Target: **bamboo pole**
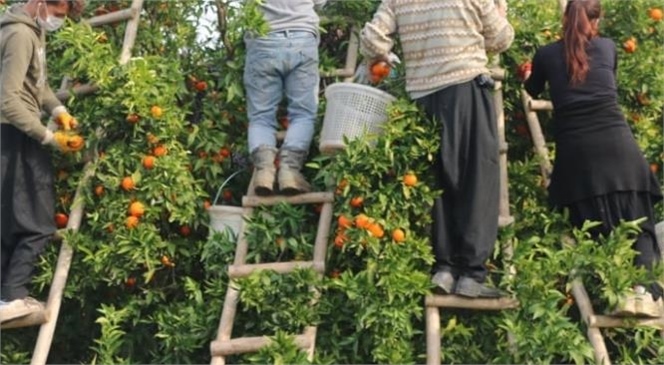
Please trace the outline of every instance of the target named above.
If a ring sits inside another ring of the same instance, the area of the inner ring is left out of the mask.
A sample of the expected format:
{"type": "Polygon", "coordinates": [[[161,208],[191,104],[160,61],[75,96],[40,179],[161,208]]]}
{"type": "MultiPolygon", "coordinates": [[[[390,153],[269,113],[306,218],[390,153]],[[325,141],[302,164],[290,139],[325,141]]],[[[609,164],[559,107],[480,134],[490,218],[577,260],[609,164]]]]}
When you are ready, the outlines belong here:
{"type": "Polygon", "coordinates": [[[121,52],[120,59],[120,64],[122,65],[126,64],[129,60],[131,56],[131,52],[133,48],[136,38],[140,17],[140,13],[144,0],[133,0],[131,7],[131,9],[135,11],[134,16],[128,21],[127,26],[125,31],[125,35],[123,43],[123,48],[121,52]]]}
{"type": "Polygon", "coordinates": [[[109,13],[93,17],[84,21],[92,27],[101,26],[116,23],[127,20],[131,19],[135,16],[139,9],[132,7],[130,8],[124,9],[109,13]]]}
{"type": "MultiPolygon", "coordinates": [[[[50,349],[61,305],[62,297],[67,281],[67,279],[73,256],[73,248],[64,240],[61,245],[55,271],[49,292],[46,308],[50,315],[50,320],[41,325],[31,361],[31,365],[45,365],[50,349]]],[[[85,204],[83,197],[84,193],[83,191],[90,177],[94,175],[96,165],[89,163],[84,166],[84,174],[77,188],[75,195],[73,208],[70,213],[67,229],[78,231],[82,220],[85,204]]]]}
{"type": "Polygon", "coordinates": [[[1,329],[8,329],[26,327],[45,324],[50,318],[50,314],[48,310],[44,308],[44,310],[32,313],[26,316],[18,318],[17,319],[2,323],[0,326],[1,329]]]}
{"type": "Polygon", "coordinates": [[[228,267],[229,277],[232,279],[244,277],[251,275],[254,271],[268,270],[272,270],[278,273],[283,274],[292,272],[297,269],[306,269],[311,268],[318,272],[324,271],[324,266],[321,262],[309,261],[293,261],[289,262],[273,262],[257,264],[250,264],[232,265],[228,267]]]}
{"type": "MultiPolygon", "coordinates": [[[[271,343],[271,338],[264,336],[258,337],[247,337],[224,341],[215,341],[211,343],[211,351],[213,356],[218,357],[234,354],[239,354],[257,351],[271,343]]],[[[294,341],[297,347],[304,349],[308,348],[310,345],[310,336],[305,334],[295,336],[294,341]]]]}
{"type": "Polygon", "coordinates": [[[439,308],[427,306],[426,309],[425,317],[426,323],[426,337],[427,359],[427,365],[437,365],[441,364],[440,321],[440,312],[439,308]]]}
{"type": "Polygon", "coordinates": [[[295,204],[327,203],[334,201],[334,193],[330,192],[316,192],[291,196],[278,195],[262,197],[258,196],[244,196],[242,200],[242,205],[245,207],[249,207],[268,206],[275,205],[280,203],[295,204]]]}
{"type": "Polygon", "coordinates": [[[506,72],[505,70],[496,65],[496,67],[493,67],[489,69],[490,72],[490,76],[496,81],[503,81],[505,80],[506,72]]]}
{"type": "Polygon", "coordinates": [[[70,89],[59,90],[56,94],[56,98],[62,102],[66,101],[72,93],[75,96],[82,96],[92,94],[98,91],[98,87],[93,84],[84,84],[80,85],[74,87],[70,89]]]}
{"type": "Polygon", "coordinates": [[[518,308],[519,302],[515,299],[506,297],[496,298],[470,298],[454,295],[428,295],[425,299],[425,305],[428,307],[436,307],[461,308],[479,310],[498,310],[518,308]]]}
{"type": "Polygon", "coordinates": [[[593,348],[596,362],[597,364],[610,365],[610,360],[606,346],[600,330],[597,328],[591,325],[595,320],[594,312],[588,295],[580,279],[576,278],[572,283],[572,292],[583,319],[587,326],[587,336],[593,348]]]}
{"type": "MultiPolygon", "coordinates": [[[[320,215],[317,233],[315,240],[313,256],[314,262],[322,262],[324,266],[326,260],[327,246],[329,238],[330,226],[333,214],[333,202],[328,202],[323,205],[320,215]]],[[[333,194],[331,198],[335,198],[333,194]]],[[[323,266],[323,271],[326,269],[323,266]]]]}
{"type": "Polygon", "coordinates": [[[537,115],[530,107],[530,102],[531,98],[525,90],[522,90],[521,93],[527,120],[534,145],[534,149],[539,158],[541,173],[547,184],[548,185],[550,175],[552,168],[549,159],[549,153],[537,115]]]}
{"type": "Polygon", "coordinates": [[[642,327],[651,327],[660,329],[664,329],[664,317],[654,318],[646,318],[624,317],[619,317],[603,315],[595,315],[590,318],[590,326],[598,328],[619,328],[642,327]]]}
{"type": "Polygon", "coordinates": [[[537,111],[552,111],[553,109],[553,103],[547,100],[538,100],[530,98],[528,102],[528,107],[530,110],[537,111]]]}
{"type": "Polygon", "coordinates": [[[352,82],[353,80],[358,61],[359,45],[358,29],[354,25],[351,29],[350,34],[348,49],[345,62],[345,66],[343,70],[337,70],[341,71],[338,76],[344,77],[344,82],[352,82]]]}

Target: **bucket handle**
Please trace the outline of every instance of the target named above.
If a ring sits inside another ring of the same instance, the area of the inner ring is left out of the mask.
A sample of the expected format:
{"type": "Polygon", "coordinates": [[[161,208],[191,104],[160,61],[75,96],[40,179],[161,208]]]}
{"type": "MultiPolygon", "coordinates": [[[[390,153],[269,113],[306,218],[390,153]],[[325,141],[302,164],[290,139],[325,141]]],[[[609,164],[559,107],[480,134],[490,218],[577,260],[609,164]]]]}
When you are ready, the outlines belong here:
{"type": "Polygon", "coordinates": [[[224,181],[221,185],[217,192],[213,202],[212,205],[215,206],[220,196],[223,189],[232,178],[233,178],[238,174],[246,170],[246,168],[242,168],[242,169],[236,171],[232,174],[226,179],[224,181]]]}

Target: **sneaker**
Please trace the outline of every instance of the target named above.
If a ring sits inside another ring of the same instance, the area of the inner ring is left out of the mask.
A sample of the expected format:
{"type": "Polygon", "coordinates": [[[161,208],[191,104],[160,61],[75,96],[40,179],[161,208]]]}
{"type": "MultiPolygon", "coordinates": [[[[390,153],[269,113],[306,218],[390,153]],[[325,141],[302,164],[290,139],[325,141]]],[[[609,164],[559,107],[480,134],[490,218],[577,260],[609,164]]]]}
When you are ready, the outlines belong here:
{"type": "Polygon", "coordinates": [[[435,286],[434,291],[441,294],[452,294],[455,287],[456,281],[454,277],[450,272],[446,271],[437,271],[432,277],[431,281],[435,286]]]}
{"type": "Polygon", "coordinates": [[[4,302],[4,304],[0,306],[0,322],[5,322],[34,313],[44,310],[44,305],[40,302],[35,299],[30,297],[27,297],[22,299],[18,299],[8,302],[4,302]]]}
{"type": "Polygon", "coordinates": [[[461,296],[472,298],[499,298],[505,296],[503,292],[496,288],[490,287],[475,280],[469,277],[460,277],[457,283],[454,293],[461,296]]]}
{"type": "Polygon", "coordinates": [[[635,311],[634,315],[638,317],[654,318],[658,318],[662,316],[662,299],[654,300],[652,294],[645,290],[645,288],[641,286],[637,286],[635,289],[635,311]]]}

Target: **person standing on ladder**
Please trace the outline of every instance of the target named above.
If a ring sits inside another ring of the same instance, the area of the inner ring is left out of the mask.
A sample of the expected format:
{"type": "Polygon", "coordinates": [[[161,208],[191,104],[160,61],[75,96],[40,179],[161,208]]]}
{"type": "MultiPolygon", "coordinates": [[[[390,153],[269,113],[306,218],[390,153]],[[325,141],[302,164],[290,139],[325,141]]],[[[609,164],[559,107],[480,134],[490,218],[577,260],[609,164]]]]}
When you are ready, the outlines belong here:
{"type": "MultiPolygon", "coordinates": [[[[602,222],[590,232],[595,236],[607,235],[622,221],[632,221],[643,217],[647,219],[641,225],[642,232],[637,236],[633,247],[638,253],[634,264],[649,270],[659,261],[661,255],[655,232],[654,204],[662,199],[661,189],[633,136],[618,103],[616,76],[617,66],[617,51],[613,41],[599,36],[601,5],[599,0],[576,0],[567,2],[563,23],[563,39],[537,49],[532,62],[532,70],[525,73],[525,90],[534,97],[538,97],[548,81],[554,112],[554,138],[556,145],[556,154],[549,189],[549,199],[552,207],[569,209],[569,217],[572,224],[580,229],[586,220],[602,222]]],[[[660,317],[663,291],[661,285],[653,284],[648,287],[637,284],[630,295],[623,299],[614,314],[624,316],[660,317]]]]}
{"type": "Polygon", "coordinates": [[[486,262],[493,250],[497,237],[499,209],[499,154],[496,116],[492,94],[493,82],[489,74],[487,52],[502,52],[510,46],[514,37],[514,30],[506,19],[504,7],[495,5],[494,0],[451,0],[407,1],[383,0],[372,20],[366,24],[361,33],[361,52],[368,60],[369,67],[380,61],[389,61],[388,55],[394,44],[391,36],[397,32],[401,43],[406,72],[406,91],[424,110],[428,116],[442,123],[441,146],[435,166],[437,188],[445,192],[435,200],[433,211],[432,243],[436,261],[432,281],[438,292],[469,297],[500,297],[501,291],[484,284],[487,274],[486,262]]]}
{"type": "Polygon", "coordinates": [[[47,82],[45,42],[45,32],[54,31],[61,27],[67,16],[77,16],[83,10],[84,0],[30,0],[26,3],[13,6],[0,18],[0,63],[1,207],[1,258],[0,321],[3,322],[43,310],[42,304],[29,296],[27,287],[31,280],[37,259],[56,231],[54,216],[55,201],[53,168],[50,152],[45,146],[53,146],[63,152],[79,151],[83,146],[82,139],[68,131],[78,124],[56,97],[47,82]],[[50,115],[66,131],[57,131],[57,125],[44,126],[41,121],[42,110],[50,115]]]}
{"type": "Polygon", "coordinates": [[[319,18],[315,10],[323,6],[327,0],[265,0],[260,7],[269,27],[268,34],[261,36],[249,31],[245,36],[245,43],[247,48],[244,75],[249,123],[248,138],[249,151],[257,173],[254,182],[256,194],[263,196],[273,194],[276,174],[279,191],[284,194],[291,195],[310,192],[311,187],[302,174],[301,170],[306,160],[313,136],[318,106],[319,72],[318,68],[319,18]],[[285,94],[287,102],[289,124],[283,144],[277,153],[275,133],[277,128],[276,111],[285,94]],[[276,171],[275,161],[278,153],[280,170],[276,171]]]}

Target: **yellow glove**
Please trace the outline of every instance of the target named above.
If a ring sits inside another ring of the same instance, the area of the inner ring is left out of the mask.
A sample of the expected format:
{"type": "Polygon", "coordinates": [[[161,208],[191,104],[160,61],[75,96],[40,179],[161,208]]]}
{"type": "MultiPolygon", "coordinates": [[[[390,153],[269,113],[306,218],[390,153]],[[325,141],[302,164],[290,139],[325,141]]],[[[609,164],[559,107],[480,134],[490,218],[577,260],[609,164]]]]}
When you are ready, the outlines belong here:
{"type": "Polygon", "coordinates": [[[52,144],[59,148],[62,152],[73,152],[78,151],[82,149],[84,145],[84,140],[81,136],[74,134],[69,134],[61,131],[57,131],[53,133],[53,137],[52,144]]]}
{"type": "Polygon", "coordinates": [[[66,131],[68,131],[78,126],[78,123],[76,119],[67,112],[62,112],[56,117],[55,118],[56,123],[60,126],[66,131]]]}

